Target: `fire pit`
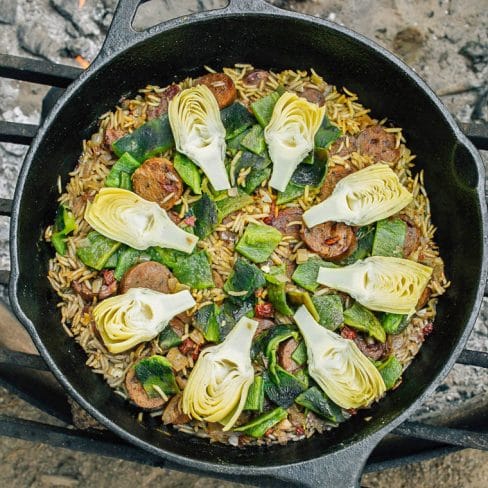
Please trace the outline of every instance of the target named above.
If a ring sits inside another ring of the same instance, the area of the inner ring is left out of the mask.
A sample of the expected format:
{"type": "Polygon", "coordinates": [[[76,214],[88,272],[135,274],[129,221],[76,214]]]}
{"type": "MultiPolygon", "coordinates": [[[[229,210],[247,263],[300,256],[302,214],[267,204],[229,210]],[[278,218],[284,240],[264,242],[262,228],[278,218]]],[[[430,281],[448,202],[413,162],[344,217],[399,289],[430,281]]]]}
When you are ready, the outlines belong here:
{"type": "MultiPolygon", "coordinates": [[[[476,406],[469,402],[461,402],[479,391],[465,391],[461,388],[451,389],[448,384],[438,389],[437,394],[430,399],[421,413],[428,423],[420,423],[419,419],[405,423],[379,445],[369,460],[366,471],[375,471],[440,455],[465,447],[488,449],[488,439],[486,419],[479,415],[486,407],[486,398],[477,401],[476,406]],[[450,401],[457,400],[460,407],[440,416],[431,416],[432,406],[445,396],[450,401]]],[[[74,449],[102,454],[158,466],[163,465],[163,461],[124,443],[107,433],[51,426],[47,424],[6,417],[0,419],[0,434],[8,436],[44,442],[58,446],[68,446],[74,449]]],[[[39,356],[9,349],[1,349],[0,354],[0,378],[2,383],[29,400],[33,404],[67,423],[73,421],[70,407],[64,394],[50,378],[39,372],[47,369],[39,356]],[[39,388],[40,381],[45,387],[39,388]]],[[[0,54],[0,77],[27,81],[56,87],[62,89],[81,72],[80,68],[0,54]]],[[[21,122],[0,122],[0,142],[28,145],[36,131],[36,125],[25,123],[35,121],[28,119],[21,122]]],[[[463,126],[479,149],[488,149],[488,131],[483,123],[463,126]]],[[[488,368],[488,353],[466,350],[460,358],[459,364],[488,368]]],[[[80,50],[78,54],[74,52],[69,53],[82,66],[92,54],[80,50]]],[[[47,113],[56,96],[56,91],[51,91],[45,99],[42,112],[47,113]]],[[[9,216],[10,203],[9,199],[1,199],[0,204],[1,215],[9,216]]],[[[459,376],[487,374],[460,366],[459,376]]],[[[476,347],[476,338],[487,340],[481,329],[474,334],[472,347],[476,347]]],[[[4,269],[0,274],[0,280],[4,285],[8,280],[8,272],[4,269]]],[[[20,157],[23,151],[7,146],[12,151],[18,151],[16,157],[20,157]]],[[[59,7],[70,2],[51,1],[59,7]]],[[[82,11],[87,5],[80,1],[78,9],[82,11]]],[[[73,13],[70,23],[76,23],[73,13]]],[[[84,34],[88,37],[103,34],[99,34],[84,34]]],[[[50,57],[46,51],[43,56],[50,57]]],[[[81,427],[79,419],[76,424],[81,427]]]]}

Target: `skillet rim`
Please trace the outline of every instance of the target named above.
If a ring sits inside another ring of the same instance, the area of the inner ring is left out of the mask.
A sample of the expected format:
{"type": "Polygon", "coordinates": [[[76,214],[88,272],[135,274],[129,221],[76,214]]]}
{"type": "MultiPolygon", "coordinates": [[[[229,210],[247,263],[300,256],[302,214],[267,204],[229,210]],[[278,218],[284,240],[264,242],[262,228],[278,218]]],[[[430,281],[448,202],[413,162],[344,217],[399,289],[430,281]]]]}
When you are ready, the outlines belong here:
{"type": "Polygon", "coordinates": [[[143,32],[136,32],[129,26],[133,38],[129,40],[115,36],[108,37],[99,55],[89,68],[67,88],[40,127],[25,157],[16,185],[10,227],[11,276],[9,290],[9,295],[13,311],[26,328],[42,356],[57,379],[71,396],[102,424],[122,438],[171,462],[205,472],[223,475],[276,476],[277,470],[286,467],[305,466],[319,462],[356,446],[360,446],[369,453],[384,436],[411,415],[421,401],[430,394],[451,369],[462,350],[472,330],[481,305],[488,268],[486,260],[488,236],[488,222],[486,201],[484,197],[485,169],[480,155],[460,129],[447,109],[423,80],[400,59],[368,38],[347,28],[322,19],[279,9],[270,5],[260,9],[254,8],[244,1],[244,10],[231,3],[228,7],[178,18],[155,26],[143,32]],[[102,414],[75,389],[60,370],[37,333],[37,328],[23,311],[17,298],[19,275],[19,260],[17,234],[20,208],[24,193],[24,186],[37,151],[52,122],[79,87],[117,56],[150,38],[187,24],[197,24],[201,22],[218,21],[221,16],[230,17],[267,17],[271,20],[277,17],[287,21],[295,19],[327,29],[337,35],[352,38],[384,61],[388,61],[405,74],[430,100],[450,128],[458,144],[465,147],[475,164],[478,180],[475,190],[480,211],[482,232],[482,257],[477,294],[468,321],[464,324],[462,334],[440,372],[431,379],[425,390],[412,401],[401,414],[358,441],[350,440],[332,447],[329,451],[303,461],[291,462],[284,465],[246,466],[239,464],[201,461],[171,452],[150,443],[129,432],[102,414]],[[122,41],[122,47],[112,48],[114,39],[122,41]]]}

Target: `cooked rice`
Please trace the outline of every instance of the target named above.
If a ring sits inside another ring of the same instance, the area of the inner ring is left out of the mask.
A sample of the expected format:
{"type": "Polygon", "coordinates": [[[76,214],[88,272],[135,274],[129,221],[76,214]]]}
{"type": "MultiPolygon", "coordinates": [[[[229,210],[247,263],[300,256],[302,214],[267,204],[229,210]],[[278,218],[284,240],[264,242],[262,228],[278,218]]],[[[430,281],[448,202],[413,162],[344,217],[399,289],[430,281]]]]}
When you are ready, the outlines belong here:
{"type": "MultiPolygon", "coordinates": [[[[97,300],[88,306],[71,288],[72,281],[76,280],[96,292],[102,284],[97,272],[89,269],[77,258],[76,251],[91,229],[83,218],[87,202],[92,199],[101,187],[116,158],[102,143],[106,129],[124,130],[128,134],[146,121],[148,107],[158,105],[164,88],[148,85],[133,99],[123,99],[115,109],[100,116],[98,130],[87,140],[83,141],[83,151],[63,194],[59,178],[59,202],[71,209],[78,225],[77,231],[67,239],[67,256],[57,255],[49,261],[48,279],[61,300],[58,305],[63,329],[78,342],[88,355],[86,363],[96,374],[101,374],[118,395],[128,398],[123,382],[126,373],[132,364],[143,357],[162,352],[155,340],[140,345],[134,349],[120,354],[110,354],[95,334],[90,313],[97,300]]],[[[438,296],[449,286],[437,246],[433,240],[435,229],[431,222],[430,205],[424,185],[423,172],[413,174],[414,156],[406,146],[401,127],[387,127],[387,119],[378,121],[370,117],[370,111],[359,103],[357,95],[344,88],[337,89],[312,70],[310,74],[304,71],[286,70],[279,73],[271,72],[269,78],[256,88],[246,85],[243,78],[254,68],[247,64],[237,64],[232,68],[224,68],[224,72],[233,79],[240,99],[246,105],[282,86],[287,90],[299,92],[308,87],[317,88],[325,94],[326,116],[347,135],[356,135],[366,127],[379,123],[396,136],[396,145],[400,150],[400,158],[391,167],[398,175],[402,184],[415,196],[413,202],[403,211],[421,231],[421,244],[411,257],[435,269],[429,286],[433,293],[427,305],[415,314],[406,330],[397,336],[389,336],[389,346],[399,361],[407,367],[420,348],[424,339],[423,328],[434,320],[438,296]]],[[[197,244],[207,251],[212,261],[212,270],[225,281],[232,270],[235,260],[234,243],[218,239],[221,232],[234,233],[241,236],[248,222],[262,222],[270,214],[275,196],[271,189],[265,184],[254,193],[254,203],[224,219],[212,235],[197,244]]],[[[283,443],[289,440],[298,440],[332,428],[329,424],[308,412],[304,432],[284,424],[267,436],[259,439],[224,432],[213,424],[196,421],[174,427],[182,432],[234,445],[283,443]]],[[[311,253],[302,247],[303,243],[286,235],[271,257],[274,264],[281,264],[285,260],[304,262],[311,253]]],[[[354,152],[343,157],[336,154],[329,158],[329,168],[338,165],[360,169],[373,163],[371,157],[354,152]]],[[[227,295],[220,287],[208,290],[190,290],[197,304],[190,314],[208,303],[221,303],[227,295]]],[[[307,187],[302,198],[283,207],[300,206],[304,211],[319,202],[318,190],[307,187]]],[[[188,189],[182,196],[180,217],[184,216],[192,203],[200,197],[191,197],[188,189]]],[[[177,379],[183,383],[194,364],[191,357],[177,379]]],[[[242,187],[249,171],[242,170],[234,183],[242,187]]],[[[179,83],[181,88],[192,86],[192,79],[186,79],[179,83]]],[[[329,288],[320,286],[315,295],[328,294],[329,288]]],[[[45,240],[51,240],[52,226],[45,230],[45,240]]],[[[186,323],[184,337],[191,336],[192,331],[186,323]]],[[[277,316],[277,322],[290,322],[285,316],[277,316]]],[[[341,144],[349,147],[349,137],[345,137],[341,144]]],[[[235,166],[240,156],[239,152],[231,162],[235,166]]],[[[162,412],[152,412],[151,416],[159,416],[162,412]]],[[[138,417],[142,422],[144,415],[141,411],[138,417]]],[[[170,150],[163,155],[172,157],[170,150]]],[[[214,72],[210,67],[204,67],[210,72],[214,72]]]]}

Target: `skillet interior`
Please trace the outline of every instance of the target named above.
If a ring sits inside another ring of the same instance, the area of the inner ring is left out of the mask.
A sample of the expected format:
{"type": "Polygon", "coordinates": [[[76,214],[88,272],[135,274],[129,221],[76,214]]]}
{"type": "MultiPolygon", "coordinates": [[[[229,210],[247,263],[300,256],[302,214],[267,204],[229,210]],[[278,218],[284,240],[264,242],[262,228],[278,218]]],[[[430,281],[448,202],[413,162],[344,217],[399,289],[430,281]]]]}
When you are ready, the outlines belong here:
{"type": "Polygon", "coordinates": [[[193,460],[245,466],[268,466],[300,462],[338,449],[341,443],[348,443],[363,439],[400,415],[413,404],[442,370],[464,332],[476,303],[483,260],[483,217],[476,188],[479,175],[472,155],[461,145],[438,107],[399,67],[364,44],[329,27],[320,26],[298,18],[235,15],[182,24],[173,30],[155,35],[129,49],[102,65],[73,92],[71,98],[55,115],[43,137],[32,146],[26,161],[27,169],[17,190],[18,206],[12,229],[15,234],[13,255],[14,271],[18,270],[18,281],[12,285],[13,304],[16,294],[20,308],[33,324],[41,342],[69,384],[108,420],[153,446],[193,460]],[[48,260],[53,251],[41,238],[43,230],[54,218],[57,194],[57,175],[62,174],[64,185],[81,152],[81,141],[95,130],[97,117],[114,106],[122,95],[133,93],[150,82],[163,86],[176,78],[199,74],[199,67],[206,64],[216,68],[244,61],[259,67],[316,69],[328,82],[347,87],[358,94],[361,102],[379,117],[388,116],[403,129],[409,146],[417,156],[417,169],[426,169],[425,182],[431,201],[434,226],[438,227],[437,237],[446,266],[446,274],[454,283],[440,301],[434,334],[426,342],[417,358],[404,376],[403,384],[366,415],[373,415],[371,422],[365,422],[360,415],[324,436],[316,435],[311,440],[265,449],[237,450],[178,434],[170,438],[137,423],[127,405],[114,394],[101,378],[84,365],[86,357],[80,347],[62,331],[55,306],[57,299],[46,278],[48,260]]]}

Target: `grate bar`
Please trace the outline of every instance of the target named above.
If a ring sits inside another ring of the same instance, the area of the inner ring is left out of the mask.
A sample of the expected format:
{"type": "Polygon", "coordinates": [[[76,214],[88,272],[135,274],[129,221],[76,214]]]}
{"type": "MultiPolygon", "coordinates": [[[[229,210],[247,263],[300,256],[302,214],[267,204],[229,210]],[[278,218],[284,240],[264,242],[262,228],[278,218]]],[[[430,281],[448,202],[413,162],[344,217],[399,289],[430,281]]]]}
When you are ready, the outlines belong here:
{"type": "Polygon", "coordinates": [[[58,87],[62,88],[66,88],[74,79],[78,77],[83,70],[79,68],[71,66],[58,64],[47,61],[4,54],[0,54],[0,77],[2,77],[58,87]]]}
{"type": "Polygon", "coordinates": [[[463,131],[475,146],[479,149],[488,150],[488,124],[484,123],[460,123],[459,125],[463,131]]]}
{"type": "Polygon", "coordinates": [[[12,207],[12,200],[8,199],[0,198],[0,216],[9,216],[11,215],[12,207]]]}
{"type": "Polygon", "coordinates": [[[476,366],[488,369],[488,353],[486,352],[464,349],[457,360],[457,363],[467,365],[476,366]]]}
{"type": "Polygon", "coordinates": [[[32,141],[36,134],[38,129],[38,126],[30,124],[26,124],[10,122],[6,121],[0,121],[0,142],[6,142],[18,144],[29,145],[32,141]]]}
{"type": "Polygon", "coordinates": [[[0,435],[25,440],[44,443],[54,447],[61,447],[83,452],[103,455],[146,464],[163,466],[165,463],[163,459],[118,440],[110,434],[104,434],[92,432],[88,432],[17,418],[4,415],[0,415],[0,435]]]}
{"type": "Polygon", "coordinates": [[[393,434],[438,442],[455,446],[470,448],[481,450],[488,450],[488,433],[481,433],[462,429],[458,429],[440,426],[433,426],[418,422],[407,422],[402,424],[393,431],[393,434]]]}
{"type": "Polygon", "coordinates": [[[11,365],[17,367],[24,367],[37,370],[46,371],[50,371],[43,359],[38,355],[25,353],[11,350],[3,348],[0,348],[0,364],[6,364],[11,365]]]}

